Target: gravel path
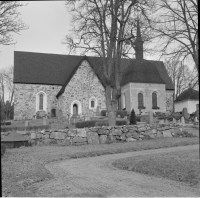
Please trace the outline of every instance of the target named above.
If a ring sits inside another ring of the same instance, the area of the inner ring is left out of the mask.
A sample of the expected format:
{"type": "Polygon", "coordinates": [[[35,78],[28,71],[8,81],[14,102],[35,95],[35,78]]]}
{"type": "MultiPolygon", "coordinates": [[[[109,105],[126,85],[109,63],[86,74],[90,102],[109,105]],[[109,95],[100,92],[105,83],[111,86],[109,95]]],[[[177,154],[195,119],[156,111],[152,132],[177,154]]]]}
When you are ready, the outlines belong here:
{"type": "Polygon", "coordinates": [[[160,197],[164,196],[175,197],[200,197],[200,189],[192,188],[181,183],[165,179],[158,178],[137,173],[118,169],[112,166],[111,163],[118,159],[134,156],[162,153],[181,150],[198,149],[200,145],[194,145],[192,146],[177,147],[171,148],[167,148],[152,150],[107,155],[95,157],[75,159],[66,160],[61,162],[57,162],[46,165],[46,167],[56,178],[46,183],[39,188],[36,195],[38,197],[70,197],[74,196],[91,197],[135,197],[139,196],[146,197],[153,197],[157,196],[160,197]]]}

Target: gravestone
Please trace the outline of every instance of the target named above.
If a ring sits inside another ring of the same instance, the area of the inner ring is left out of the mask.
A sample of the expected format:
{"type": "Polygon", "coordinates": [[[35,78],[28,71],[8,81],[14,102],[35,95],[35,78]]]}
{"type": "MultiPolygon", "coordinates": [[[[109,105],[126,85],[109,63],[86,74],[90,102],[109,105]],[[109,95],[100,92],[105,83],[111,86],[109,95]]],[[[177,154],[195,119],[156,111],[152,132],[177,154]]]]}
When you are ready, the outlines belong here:
{"type": "Polygon", "coordinates": [[[195,115],[195,117],[194,122],[197,123],[195,122],[199,122],[199,121],[195,115]]]}
{"type": "Polygon", "coordinates": [[[159,120],[159,124],[164,124],[164,119],[160,119],[162,120],[159,120]]]}
{"type": "Polygon", "coordinates": [[[183,117],[187,120],[189,119],[189,115],[187,111],[187,108],[183,108],[182,113],[183,117]]]}
{"type": "Polygon", "coordinates": [[[199,121],[199,104],[196,109],[195,116],[195,118],[196,116],[199,121]]]}
{"type": "Polygon", "coordinates": [[[29,126],[30,124],[30,122],[26,120],[25,123],[25,127],[29,126]]]}
{"type": "Polygon", "coordinates": [[[175,124],[177,122],[175,118],[173,116],[173,124],[175,124]]]}
{"type": "Polygon", "coordinates": [[[98,105],[96,111],[96,116],[100,116],[100,107],[98,105]]]}
{"type": "Polygon", "coordinates": [[[49,124],[47,119],[43,119],[43,125],[48,125],[49,124]]]}
{"type": "Polygon", "coordinates": [[[169,124],[169,123],[168,119],[165,119],[165,124],[169,124]]]}
{"type": "Polygon", "coordinates": [[[152,124],[153,124],[153,112],[151,111],[149,111],[149,123],[152,124]]]}
{"type": "Polygon", "coordinates": [[[185,119],[183,115],[181,118],[181,122],[184,126],[185,122],[185,119]]]}

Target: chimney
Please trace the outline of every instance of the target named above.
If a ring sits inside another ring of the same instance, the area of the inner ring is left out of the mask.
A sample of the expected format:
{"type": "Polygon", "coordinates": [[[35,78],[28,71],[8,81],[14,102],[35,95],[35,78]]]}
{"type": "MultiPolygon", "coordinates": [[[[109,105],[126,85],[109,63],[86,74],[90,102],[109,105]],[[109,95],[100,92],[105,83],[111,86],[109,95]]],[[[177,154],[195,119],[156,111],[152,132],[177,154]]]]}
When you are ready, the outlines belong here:
{"type": "Polygon", "coordinates": [[[140,29],[139,18],[137,18],[137,34],[135,42],[135,49],[136,59],[138,59],[142,60],[143,58],[143,45],[144,41],[142,40],[141,33],[140,29]]]}

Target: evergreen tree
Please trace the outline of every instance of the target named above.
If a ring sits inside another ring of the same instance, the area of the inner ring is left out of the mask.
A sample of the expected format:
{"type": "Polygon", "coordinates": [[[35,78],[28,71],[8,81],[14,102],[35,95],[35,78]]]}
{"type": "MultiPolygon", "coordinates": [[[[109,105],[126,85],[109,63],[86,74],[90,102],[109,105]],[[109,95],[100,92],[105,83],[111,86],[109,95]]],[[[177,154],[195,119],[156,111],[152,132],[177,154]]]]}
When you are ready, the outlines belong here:
{"type": "Polygon", "coordinates": [[[136,125],[136,117],[134,109],[132,109],[130,119],[130,125],[136,125]]]}

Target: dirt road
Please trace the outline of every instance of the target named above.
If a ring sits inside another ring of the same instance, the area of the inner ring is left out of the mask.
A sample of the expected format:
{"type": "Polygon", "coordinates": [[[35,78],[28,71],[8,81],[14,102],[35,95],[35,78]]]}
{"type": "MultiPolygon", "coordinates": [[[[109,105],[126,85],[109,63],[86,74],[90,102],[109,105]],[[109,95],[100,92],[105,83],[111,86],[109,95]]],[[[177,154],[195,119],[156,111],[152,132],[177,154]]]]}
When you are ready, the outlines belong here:
{"type": "Polygon", "coordinates": [[[134,152],[107,155],[96,157],[66,160],[61,162],[48,164],[46,167],[55,177],[55,179],[48,182],[41,186],[37,191],[36,196],[43,197],[70,197],[74,196],[91,197],[135,197],[139,196],[146,197],[153,197],[157,196],[160,197],[164,196],[175,197],[200,197],[200,190],[192,188],[178,182],[154,177],[128,171],[116,169],[110,164],[118,159],[127,157],[160,153],[182,150],[195,149],[199,149],[199,145],[194,145],[190,146],[168,148],[134,152]]]}

